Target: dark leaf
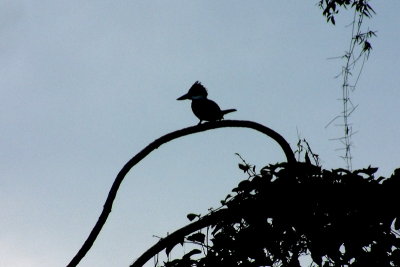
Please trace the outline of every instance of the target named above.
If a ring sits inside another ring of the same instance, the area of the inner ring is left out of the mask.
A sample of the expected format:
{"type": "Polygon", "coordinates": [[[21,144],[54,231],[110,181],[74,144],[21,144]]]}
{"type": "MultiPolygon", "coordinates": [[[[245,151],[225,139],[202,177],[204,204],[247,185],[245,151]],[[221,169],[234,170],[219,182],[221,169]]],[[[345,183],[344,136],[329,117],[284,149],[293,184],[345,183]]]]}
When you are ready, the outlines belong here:
{"type": "Polygon", "coordinates": [[[335,25],[335,19],[332,15],[330,18],[332,24],[335,25]]]}
{"type": "Polygon", "coordinates": [[[371,44],[367,41],[365,41],[364,44],[363,48],[363,52],[370,52],[368,51],[372,50],[372,48],[371,44]]]}
{"type": "Polygon", "coordinates": [[[216,225],[215,223],[214,229],[211,234],[214,236],[216,235],[219,230],[221,230],[221,227],[222,229],[224,225],[221,223],[217,223],[216,225]]]}
{"type": "Polygon", "coordinates": [[[400,230],[400,217],[398,217],[395,219],[394,226],[395,231],[396,230],[400,230]]]}
{"type": "Polygon", "coordinates": [[[376,179],[376,182],[379,183],[387,178],[383,177],[378,177],[380,178],[376,179]]]}
{"type": "Polygon", "coordinates": [[[187,240],[195,242],[203,243],[205,239],[205,235],[202,233],[196,233],[194,234],[193,234],[187,237],[187,240]]]}
{"type": "Polygon", "coordinates": [[[306,152],[305,157],[305,161],[307,164],[311,164],[311,161],[309,157],[308,152],[306,152]]]}
{"type": "Polygon", "coordinates": [[[370,166],[367,168],[366,168],[354,171],[355,174],[365,174],[369,176],[372,176],[378,169],[379,168],[374,168],[370,166]]]}
{"type": "Polygon", "coordinates": [[[250,167],[247,165],[239,163],[238,165],[240,169],[244,171],[244,172],[248,171],[250,167]]]}
{"type": "Polygon", "coordinates": [[[317,253],[311,253],[311,257],[314,262],[320,266],[321,266],[322,262],[322,258],[321,255],[316,254],[318,255],[315,254],[317,253]]]}
{"type": "Polygon", "coordinates": [[[198,249],[194,249],[192,250],[183,256],[183,258],[187,258],[187,259],[196,254],[200,254],[202,252],[198,249]]]}
{"type": "MultiPolygon", "coordinates": [[[[394,262],[399,263],[400,263],[400,249],[398,249],[394,250],[391,254],[391,257],[394,262]]],[[[393,265],[396,266],[398,265],[393,265]]]]}
{"type": "Polygon", "coordinates": [[[190,220],[188,221],[192,221],[196,218],[201,216],[200,215],[191,213],[187,215],[187,218],[190,220]]]}
{"type": "Polygon", "coordinates": [[[243,181],[239,183],[238,188],[241,191],[248,191],[251,187],[251,182],[248,180],[243,180],[243,181]]]}
{"type": "Polygon", "coordinates": [[[180,259],[176,259],[170,262],[164,262],[165,266],[166,267],[175,267],[180,265],[181,260],[180,259]]]}
{"type": "Polygon", "coordinates": [[[178,243],[174,243],[166,247],[165,251],[167,255],[168,256],[172,250],[177,244],[178,243]]]}

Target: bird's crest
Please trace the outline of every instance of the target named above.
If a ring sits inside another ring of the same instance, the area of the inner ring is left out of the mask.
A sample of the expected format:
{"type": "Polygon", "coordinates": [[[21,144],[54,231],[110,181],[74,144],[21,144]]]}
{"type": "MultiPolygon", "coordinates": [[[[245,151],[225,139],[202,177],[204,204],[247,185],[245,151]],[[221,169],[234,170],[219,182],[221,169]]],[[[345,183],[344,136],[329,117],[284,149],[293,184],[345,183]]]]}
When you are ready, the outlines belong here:
{"type": "Polygon", "coordinates": [[[191,87],[189,90],[193,95],[202,95],[206,97],[208,94],[207,89],[200,83],[202,82],[196,81],[191,87]]]}

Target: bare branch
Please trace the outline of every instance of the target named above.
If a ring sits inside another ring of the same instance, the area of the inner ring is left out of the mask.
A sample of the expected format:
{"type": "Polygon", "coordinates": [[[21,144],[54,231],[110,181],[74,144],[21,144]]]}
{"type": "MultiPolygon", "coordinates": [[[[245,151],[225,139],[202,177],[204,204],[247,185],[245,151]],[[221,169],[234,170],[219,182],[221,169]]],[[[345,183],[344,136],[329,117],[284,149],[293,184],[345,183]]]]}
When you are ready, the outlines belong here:
{"type": "Polygon", "coordinates": [[[102,211],[97,222],[91,231],[88,237],[78,252],[67,266],[68,267],[76,267],[90,249],[94,243],[112,210],[112,206],[119,188],[127,173],[139,162],[154,150],[166,143],[180,137],[195,133],[218,128],[230,127],[249,128],[260,132],[270,137],[278,143],[285,154],[288,163],[295,163],[296,161],[295,157],[288,143],[281,135],[269,128],[257,123],[250,121],[225,120],[223,121],[211,122],[186,128],[172,132],[161,137],[152,142],[141,151],[128,161],[118,174],[110,190],[102,211]]]}

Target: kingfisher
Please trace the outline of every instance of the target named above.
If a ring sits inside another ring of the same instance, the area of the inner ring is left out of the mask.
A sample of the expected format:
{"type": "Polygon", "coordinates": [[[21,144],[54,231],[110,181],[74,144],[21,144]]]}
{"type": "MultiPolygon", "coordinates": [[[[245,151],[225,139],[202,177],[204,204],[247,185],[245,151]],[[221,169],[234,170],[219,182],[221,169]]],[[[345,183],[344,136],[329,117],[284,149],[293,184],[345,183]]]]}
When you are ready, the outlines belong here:
{"type": "Polygon", "coordinates": [[[236,109],[221,110],[217,103],[207,98],[208,93],[205,87],[197,80],[191,87],[187,93],[176,100],[183,100],[188,99],[192,100],[191,106],[192,110],[196,117],[200,120],[198,124],[201,124],[202,121],[214,121],[221,120],[225,114],[230,113],[236,111],[236,109]]]}

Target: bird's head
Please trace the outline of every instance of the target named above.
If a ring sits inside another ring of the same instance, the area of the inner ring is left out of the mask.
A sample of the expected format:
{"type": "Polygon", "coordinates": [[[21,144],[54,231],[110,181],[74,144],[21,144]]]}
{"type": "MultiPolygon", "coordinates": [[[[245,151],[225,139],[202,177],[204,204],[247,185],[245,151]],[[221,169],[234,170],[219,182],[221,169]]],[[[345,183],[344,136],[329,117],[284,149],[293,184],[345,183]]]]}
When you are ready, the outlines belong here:
{"type": "Polygon", "coordinates": [[[192,100],[197,99],[206,99],[208,94],[206,88],[198,81],[196,81],[191,87],[188,92],[184,95],[178,98],[177,100],[183,100],[188,99],[192,100]]]}

